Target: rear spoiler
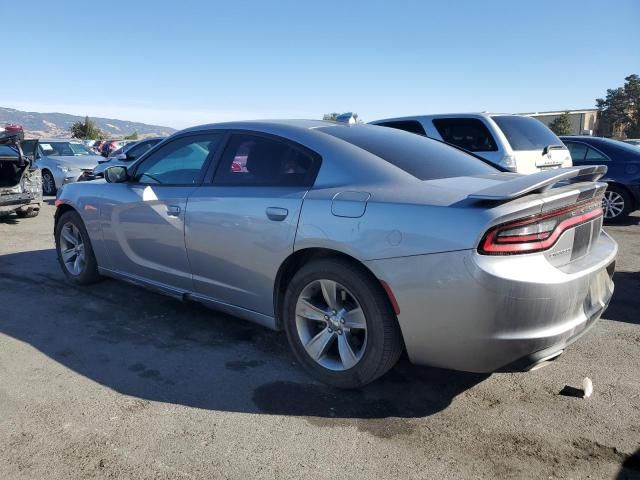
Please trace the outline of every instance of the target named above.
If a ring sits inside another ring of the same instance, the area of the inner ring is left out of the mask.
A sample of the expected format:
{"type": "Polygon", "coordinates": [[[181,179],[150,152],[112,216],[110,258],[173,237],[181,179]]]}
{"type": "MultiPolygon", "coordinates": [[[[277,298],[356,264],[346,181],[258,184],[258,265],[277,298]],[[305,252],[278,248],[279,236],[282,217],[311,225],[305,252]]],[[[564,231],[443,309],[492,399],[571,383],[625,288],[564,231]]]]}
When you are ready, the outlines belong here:
{"type": "Polygon", "coordinates": [[[603,165],[579,167],[569,167],[543,171],[528,175],[519,176],[509,181],[505,181],[477,192],[468,196],[468,198],[476,200],[503,201],[511,200],[525,195],[531,193],[540,193],[549,189],[558,182],[569,180],[589,181],[594,182],[601,178],[607,171],[607,166],[603,165]]]}

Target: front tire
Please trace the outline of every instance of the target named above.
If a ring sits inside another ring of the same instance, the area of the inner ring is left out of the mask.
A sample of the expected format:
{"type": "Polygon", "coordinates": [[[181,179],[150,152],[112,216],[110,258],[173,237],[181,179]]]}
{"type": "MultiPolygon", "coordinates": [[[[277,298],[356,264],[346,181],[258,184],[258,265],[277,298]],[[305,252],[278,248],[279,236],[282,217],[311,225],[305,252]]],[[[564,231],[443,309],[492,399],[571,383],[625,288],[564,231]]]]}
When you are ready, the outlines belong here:
{"type": "Polygon", "coordinates": [[[288,285],[284,303],[284,324],[288,339],[295,356],[306,371],[321,382],[340,388],[359,388],[380,377],[395,365],[403,349],[403,344],[399,327],[387,296],[378,280],[357,264],[339,259],[324,259],[311,262],[298,271],[288,285]]]}
{"type": "Polygon", "coordinates": [[[49,196],[55,196],[57,192],[57,188],[55,182],[55,180],[51,172],[47,170],[42,170],[42,180],[43,194],[49,196]]]}
{"type": "Polygon", "coordinates": [[[55,230],[55,241],[58,261],[67,279],[72,283],[79,285],[84,285],[94,283],[101,279],[98,271],[96,259],[92,249],[90,239],[83,222],[78,213],[74,211],[69,211],[61,215],[56,225],[55,230]]]}
{"type": "Polygon", "coordinates": [[[630,195],[625,189],[615,185],[609,185],[604,195],[603,202],[604,217],[607,222],[615,223],[623,220],[631,213],[632,207],[632,200],[630,195]]]}

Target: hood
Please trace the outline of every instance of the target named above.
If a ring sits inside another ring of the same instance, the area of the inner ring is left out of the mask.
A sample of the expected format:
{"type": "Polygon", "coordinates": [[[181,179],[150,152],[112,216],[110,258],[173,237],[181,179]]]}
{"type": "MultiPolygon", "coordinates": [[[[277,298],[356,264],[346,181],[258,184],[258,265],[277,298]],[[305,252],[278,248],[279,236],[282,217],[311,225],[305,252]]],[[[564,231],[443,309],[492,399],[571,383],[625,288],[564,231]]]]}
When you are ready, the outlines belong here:
{"type": "Polygon", "coordinates": [[[72,168],[83,169],[93,169],[103,157],[96,155],[63,156],[54,155],[50,155],[45,158],[47,158],[61,164],[63,164],[72,168]]]}

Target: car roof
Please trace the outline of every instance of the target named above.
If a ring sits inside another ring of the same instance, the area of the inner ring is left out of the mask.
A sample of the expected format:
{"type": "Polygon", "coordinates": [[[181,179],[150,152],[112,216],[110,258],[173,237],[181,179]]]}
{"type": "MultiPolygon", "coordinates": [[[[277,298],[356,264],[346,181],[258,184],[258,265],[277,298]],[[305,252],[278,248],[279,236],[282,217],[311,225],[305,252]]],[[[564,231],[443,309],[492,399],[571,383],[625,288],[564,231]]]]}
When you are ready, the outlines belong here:
{"type": "Polygon", "coordinates": [[[486,112],[460,112],[458,113],[446,113],[424,114],[409,116],[397,117],[375,120],[368,123],[375,124],[382,122],[401,121],[412,120],[442,118],[490,118],[496,116],[526,116],[508,113],[486,112]]]}
{"type": "Polygon", "coordinates": [[[191,127],[181,131],[184,132],[214,129],[239,129],[244,130],[261,129],[267,127],[285,127],[303,130],[307,130],[324,127],[339,125],[345,125],[337,122],[320,120],[296,119],[278,119],[274,120],[235,121],[207,124],[191,127]]]}

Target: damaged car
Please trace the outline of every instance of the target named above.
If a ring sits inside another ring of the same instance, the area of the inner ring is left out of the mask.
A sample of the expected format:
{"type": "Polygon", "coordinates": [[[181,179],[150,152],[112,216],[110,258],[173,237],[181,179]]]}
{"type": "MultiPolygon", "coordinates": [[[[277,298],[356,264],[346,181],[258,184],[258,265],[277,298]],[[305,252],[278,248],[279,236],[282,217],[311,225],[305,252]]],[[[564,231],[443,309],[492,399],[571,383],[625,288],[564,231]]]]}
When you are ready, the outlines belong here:
{"type": "Polygon", "coordinates": [[[42,202],[42,189],[41,172],[34,164],[36,141],[32,151],[23,151],[24,132],[21,126],[14,125],[8,125],[0,128],[0,218],[5,217],[14,212],[21,218],[30,218],[38,215],[42,202]]]}
{"type": "MultiPolygon", "coordinates": [[[[414,364],[477,372],[533,370],[548,364],[591,328],[605,310],[612,296],[617,244],[602,228],[605,165],[544,170],[530,175],[511,173],[444,143],[394,128],[308,120],[282,120],[205,125],[177,132],[131,166],[108,167],[104,180],[67,184],[57,198],[54,230],[58,260],[67,279],[74,285],[90,284],[105,275],[142,285],[183,300],[197,302],[285,333],[298,363],[320,381],[341,388],[359,388],[386,373],[405,351],[414,364]]],[[[124,302],[137,301],[134,293],[124,302]]]]}

